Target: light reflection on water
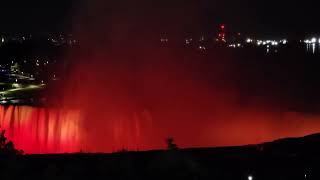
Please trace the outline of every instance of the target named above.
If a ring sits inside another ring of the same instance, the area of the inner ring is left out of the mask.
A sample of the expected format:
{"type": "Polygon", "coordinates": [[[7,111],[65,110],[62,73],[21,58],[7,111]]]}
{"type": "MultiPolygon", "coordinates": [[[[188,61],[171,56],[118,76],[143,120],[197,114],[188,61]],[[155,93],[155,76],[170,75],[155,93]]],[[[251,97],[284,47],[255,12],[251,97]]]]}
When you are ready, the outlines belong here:
{"type": "Polygon", "coordinates": [[[306,52],[308,53],[317,54],[315,53],[320,53],[320,44],[316,43],[312,43],[311,45],[310,43],[305,45],[306,49],[306,52]]]}
{"type": "MultiPolygon", "coordinates": [[[[309,44],[305,44],[302,48],[304,48],[306,53],[311,54],[320,54],[320,43],[307,43],[309,44]]],[[[277,47],[271,46],[273,47],[267,46],[264,47],[266,53],[278,53],[276,52],[281,51],[281,47],[277,47]]]]}

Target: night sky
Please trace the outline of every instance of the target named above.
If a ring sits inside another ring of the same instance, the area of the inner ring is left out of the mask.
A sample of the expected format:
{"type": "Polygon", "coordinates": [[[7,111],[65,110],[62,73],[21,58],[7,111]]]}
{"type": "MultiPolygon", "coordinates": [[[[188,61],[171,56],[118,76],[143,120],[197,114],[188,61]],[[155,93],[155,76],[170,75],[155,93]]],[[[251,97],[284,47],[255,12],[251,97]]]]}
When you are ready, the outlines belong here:
{"type": "Polygon", "coordinates": [[[226,23],[234,29],[250,33],[262,32],[265,34],[291,33],[292,34],[309,32],[310,33],[317,33],[320,29],[320,25],[315,22],[317,15],[317,7],[310,1],[298,1],[300,2],[286,0],[282,1],[273,0],[265,1],[258,1],[218,0],[184,1],[180,0],[144,1],[92,1],[84,0],[80,1],[72,0],[50,0],[46,1],[36,0],[22,1],[15,0],[11,1],[5,1],[1,3],[0,12],[1,32],[43,32],[68,31],[73,25],[73,21],[74,17],[96,2],[102,7],[106,8],[106,14],[111,16],[115,13],[110,13],[110,9],[118,14],[128,15],[131,17],[141,13],[147,19],[149,23],[158,23],[168,21],[178,22],[182,21],[188,25],[187,29],[191,29],[191,31],[202,31],[207,32],[214,28],[217,23],[226,23]]]}

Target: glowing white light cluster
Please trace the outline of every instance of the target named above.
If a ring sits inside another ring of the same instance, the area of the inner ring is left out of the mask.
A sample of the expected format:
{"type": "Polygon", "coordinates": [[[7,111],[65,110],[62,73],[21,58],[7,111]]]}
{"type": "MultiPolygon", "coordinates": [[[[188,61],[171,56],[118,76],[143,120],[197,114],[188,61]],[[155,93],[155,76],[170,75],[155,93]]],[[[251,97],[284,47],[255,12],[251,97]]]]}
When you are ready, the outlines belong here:
{"type": "Polygon", "coordinates": [[[280,43],[284,44],[284,45],[288,43],[289,42],[285,39],[281,40],[280,39],[280,43]]]}
{"type": "Polygon", "coordinates": [[[235,44],[229,44],[228,47],[237,48],[238,46],[238,48],[243,46],[239,43],[235,44]]]}
{"type": "Polygon", "coordinates": [[[193,39],[191,38],[187,39],[185,39],[185,42],[187,45],[191,43],[193,39]]]}
{"type": "Polygon", "coordinates": [[[199,49],[201,50],[205,50],[207,49],[203,46],[199,46],[199,49]]]}
{"type": "Polygon", "coordinates": [[[160,41],[163,42],[167,42],[170,41],[166,38],[161,38],[160,41]]]}
{"type": "Polygon", "coordinates": [[[261,40],[257,40],[257,45],[260,46],[263,42],[261,40]]]}
{"type": "Polygon", "coordinates": [[[246,42],[248,43],[252,43],[254,41],[252,39],[248,38],[247,38],[246,42]]]}
{"type": "Polygon", "coordinates": [[[287,44],[288,41],[285,39],[279,41],[275,40],[256,40],[256,44],[259,46],[262,45],[266,46],[265,45],[277,46],[282,43],[283,44],[287,44]]]}
{"type": "Polygon", "coordinates": [[[318,42],[319,44],[320,42],[320,38],[313,37],[309,39],[306,39],[305,38],[304,43],[309,44],[314,44],[318,42]]]}

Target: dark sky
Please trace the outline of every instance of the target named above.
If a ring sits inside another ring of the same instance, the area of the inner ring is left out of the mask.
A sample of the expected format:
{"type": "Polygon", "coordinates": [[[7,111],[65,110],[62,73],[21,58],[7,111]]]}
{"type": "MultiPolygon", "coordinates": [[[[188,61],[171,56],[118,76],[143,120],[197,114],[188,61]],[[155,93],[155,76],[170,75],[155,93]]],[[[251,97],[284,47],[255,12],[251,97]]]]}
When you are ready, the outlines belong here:
{"type": "Polygon", "coordinates": [[[66,25],[70,22],[72,6],[73,8],[74,4],[69,0],[48,0],[44,1],[38,0],[23,1],[15,0],[10,1],[1,1],[0,12],[0,32],[37,32],[54,31],[63,30],[66,25]]]}
{"type": "Polygon", "coordinates": [[[144,12],[147,18],[149,12],[156,11],[157,19],[161,19],[168,20],[168,16],[171,17],[176,15],[184,19],[185,22],[190,20],[190,25],[196,24],[208,32],[216,23],[223,22],[236,29],[248,32],[253,32],[260,31],[269,34],[281,32],[294,33],[303,33],[307,32],[314,33],[320,31],[320,24],[316,23],[317,15],[317,6],[309,0],[302,1],[276,0],[263,1],[233,0],[166,0],[150,2],[143,0],[131,2],[123,0],[124,1],[74,0],[33,0],[23,1],[14,0],[1,2],[0,11],[0,32],[20,32],[29,31],[33,32],[54,31],[69,29],[72,24],[72,19],[79,10],[85,8],[86,4],[91,4],[98,1],[111,9],[114,5],[113,1],[118,3],[113,10],[116,11],[120,6],[124,9],[136,8],[140,12],[144,12]],[[175,10],[180,13],[175,14],[175,10]]]}

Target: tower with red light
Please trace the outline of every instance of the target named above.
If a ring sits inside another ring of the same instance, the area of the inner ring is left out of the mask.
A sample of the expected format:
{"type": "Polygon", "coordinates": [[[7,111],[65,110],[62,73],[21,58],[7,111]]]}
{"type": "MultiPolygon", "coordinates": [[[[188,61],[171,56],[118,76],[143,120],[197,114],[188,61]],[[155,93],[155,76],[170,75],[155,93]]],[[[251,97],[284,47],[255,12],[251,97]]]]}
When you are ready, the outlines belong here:
{"type": "Polygon", "coordinates": [[[218,34],[218,37],[216,39],[217,41],[222,42],[226,42],[226,39],[225,26],[224,24],[221,24],[220,27],[218,34]]]}

